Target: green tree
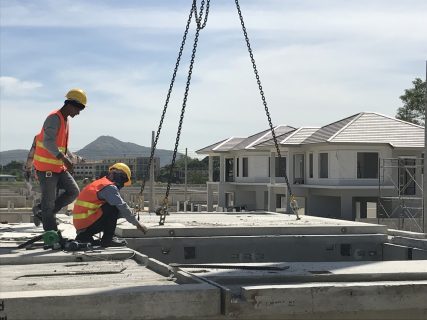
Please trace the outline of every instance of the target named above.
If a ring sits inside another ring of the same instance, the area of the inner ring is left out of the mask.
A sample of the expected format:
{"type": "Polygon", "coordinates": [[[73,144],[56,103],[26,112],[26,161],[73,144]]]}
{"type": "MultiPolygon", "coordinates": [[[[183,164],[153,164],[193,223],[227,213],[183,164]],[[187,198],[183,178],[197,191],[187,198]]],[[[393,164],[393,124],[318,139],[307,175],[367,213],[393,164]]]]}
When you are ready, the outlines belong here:
{"type": "Polygon", "coordinates": [[[21,161],[13,161],[3,166],[2,167],[1,173],[3,174],[7,174],[16,176],[18,181],[23,180],[23,167],[24,163],[21,161]]]}
{"type": "MultiPolygon", "coordinates": [[[[188,184],[201,184],[205,183],[208,179],[208,164],[207,157],[203,160],[193,159],[195,158],[188,157],[187,162],[187,168],[188,172],[187,179],[188,184]]],[[[175,184],[181,184],[185,182],[185,159],[186,158],[182,157],[176,160],[174,170],[171,178],[171,182],[175,184]]],[[[157,181],[163,182],[167,182],[169,180],[170,168],[170,164],[160,168],[160,173],[157,181]]]]}
{"type": "Polygon", "coordinates": [[[425,115],[426,93],[426,82],[423,82],[420,78],[416,78],[412,82],[414,86],[409,89],[405,89],[404,94],[399,97],[403,101],[403,106],[398,108],[396,118],[402,120],[421,125],[424,125],[425,121],[425,115]]]}

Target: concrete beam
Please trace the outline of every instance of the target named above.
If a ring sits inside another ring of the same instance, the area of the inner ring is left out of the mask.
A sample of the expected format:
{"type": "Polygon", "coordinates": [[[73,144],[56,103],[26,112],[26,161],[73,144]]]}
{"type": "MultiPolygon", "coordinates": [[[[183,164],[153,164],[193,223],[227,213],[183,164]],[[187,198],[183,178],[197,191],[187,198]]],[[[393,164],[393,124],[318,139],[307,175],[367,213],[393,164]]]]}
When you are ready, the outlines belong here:
{"type": "Polygon", "coordinates": [[[427,281],[420,281],[416,283],[403,282],[376,282],[354,283],[319,283],[303,285],[297,284],[242,287],[242,291],[245,303],[241,303],[238,309],[230,303],[230,308],[225,309],[232,315],[237,313],[241,317],[247,319],[259,319],[268,314],[270,319],[309,319],[408,319],[408,315],[412,319],[425,319],[427,308],[425,304],[425,298],[427,291],[427,281]]]}
{"type": "Polygon", "coordinates": [[[3,315],[10,319],[56,320],[61,319],[79,320],[84,319],[124,319],[128,320],[137,319],[147,319],[190,318],[195,319],[220,315],[220,298],[219,289],[207,284],[193,284],[178,286],[145,286],[141,283],[131,287],[103,288],[92,288],[32,291],[18,292],[0,292],[0,299],[3,304],[3,315]]]}

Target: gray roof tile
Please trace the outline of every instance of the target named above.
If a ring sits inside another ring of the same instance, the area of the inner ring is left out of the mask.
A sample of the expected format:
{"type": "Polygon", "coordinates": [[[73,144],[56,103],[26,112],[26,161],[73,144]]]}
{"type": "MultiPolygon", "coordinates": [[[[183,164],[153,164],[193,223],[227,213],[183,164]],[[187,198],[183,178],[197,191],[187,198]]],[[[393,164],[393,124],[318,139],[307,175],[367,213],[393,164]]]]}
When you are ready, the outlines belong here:
{"type": "Polygon", "coordinates": [[[329,138],[329,142],[344,143],[342,142],[355,143],[388,143],[395,147],[424,147],[424,127],[376,113],[370,112],[362,112],[355,119],[340,131],[333,136],[329,138]]]}
{"type": "MultiPolygon", "coordinates": [[[[274,128],[277,140],[280,145],[321,143],[325,142],[332,143],[387,143],[395,147],[424,147],[424,127],[373,112],[362,112],[319,128],[307,127],[302,127],[298,129],[290,126],[280,125],[274,128]]],[[[232,137],[196,151],[199,154],[206,154],[212,152],[224,152],[233,150],[254,149],[260,149],[273,146],[274,144],[270,130],[268,129],[245,138],[238,138],[232,137]]]]}
{"type": "Polygon", "coordinates": [[[324,126],[319,129],[306,139],[301,143],[307,144],[310,143],[316,143],[325,142],[351,121],[359,115],[357,114],[352,116],[324,126]]]}

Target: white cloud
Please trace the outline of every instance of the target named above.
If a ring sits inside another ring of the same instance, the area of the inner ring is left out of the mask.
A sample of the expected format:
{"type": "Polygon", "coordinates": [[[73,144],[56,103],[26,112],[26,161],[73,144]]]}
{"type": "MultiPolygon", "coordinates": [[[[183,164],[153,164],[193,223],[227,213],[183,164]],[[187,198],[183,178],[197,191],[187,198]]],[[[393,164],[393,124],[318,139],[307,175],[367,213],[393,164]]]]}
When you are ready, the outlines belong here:
{"type": "MultiPolygon", "coordinates": [[[[29,137],[40,127],[50,108],[59,107],[64,93],[72,86],[82,87],[88,92],[89,106],[78,118],[72,120],[71,149],[81,148],[102,134],[113,135],[121,140],[150,145],[151,131],[157,129],[190,3],[186,1],[139,1],[37,1],[1,1],[2,11],[2,33],[1,64],[11,77],[1,77],[3,111],[2,116],[2,139],[6,139],[5,148],[26,147],[27,140],[18,138],[12,118],[33,104],[42,107],[29,113],[38,123],[32,127],[21,128],[29,137]],[[19,99],[19,95],[26,97],[39,88],[43,93],[33,99],[19,99]],[[36,79],[40,82],[19,79],[36,79]]],[[[398,97],[416,76],[424,76],[427,21],[424,16],[427,9],[427,2],[415,0],[409,5],[396,0],[372,1],[253,1],[241,1],[242,8],[273,122],[297,126],[308,125],[323,125],[361,111],[375,111],[392,116],[399,105],[398,97]]],[[[233,1],[212,1],[208,25],[201,33],[180,146],[196,149],[230,136],[246,136],[267,128],[267,122],[242,34],[233,1]]],[[[158,147],[172,149],[175,138],[188,64],[188,50],[183,58],[158,147]]],[[[193,29],[188,37],[187,49],[193,38],[193,29]]]]}
{"type": "Polygon", "coordinates": [[[2,98],[6,96],[24,96],[30,94],[35,90],[43,86],[41,83],[33,81],[27,81],[18,79],[13,77],[5,76],[0,76],[0,89],[2,93],[2,98]]]}

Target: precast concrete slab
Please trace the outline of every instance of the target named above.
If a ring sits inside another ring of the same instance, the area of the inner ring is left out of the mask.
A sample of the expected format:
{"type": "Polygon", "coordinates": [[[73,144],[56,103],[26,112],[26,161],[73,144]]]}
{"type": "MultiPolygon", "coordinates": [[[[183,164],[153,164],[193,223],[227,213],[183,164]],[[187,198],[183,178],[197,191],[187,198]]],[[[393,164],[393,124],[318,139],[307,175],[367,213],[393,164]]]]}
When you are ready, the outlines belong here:
{"type": "Polygon", "coordinates": [[[423,261],[389,261],[385,262],[351,262],[279,263],[216,265],[212,267],[208,264],[187,266],[183,265],[175,266],[175,271],[183,271],[220,287],[222,291],[222,305],[223,313],[227,318],[247,319],[425,319],[427,315],[427,306],[424,301],[427,294],[427,264],[423,261]],[[249,266],[258,268],[248,270],[249,266]]]}
{"type": "Polygon", "coordinates": [[[116,234],[126,238],[130,247],[136,250],[166,263],[175,262],[192,262],[196,263],[207,262],[252,262],[301,261],[333,261],[382,260],[382,246],[387,239],[385,226],[356,222],[306,216],[302,216],[298,221],[294,215],[263,212],[265,213],[187,213],[183,214],[179,213],[167,216],[165,225],[158,226],[158,217],[154,215],[142,215],[141,220],[150,228],[145,236],[128,223],[119,224],[116,229],[116,234]]]}
{"type": "Polygon", "coordinates": [[[286,235],[242,236],[191,237],[127,238],[129,247],[165,263],[177,262],[182,263],[204,263],[225,262],[229,263],[250,262],[310,261],[342,261],[383,260],[383,245],[387,238],[385,234],[365,234],[359,235],[351,234],[349,235],[286,235]]]}
{"type": "MultiPolygon", "coordinates": [[[[379,233],[386,234],[387,228],[381,225],[309,216],[301,216],[301,220],[296,220],[295,215],[273,213],[271,212],[255,212],[251,213],[175,213],[167,216],[165,224],[161,226],[158,225],[159,216],[146,214],[141,215],[141,221],[149,227],[149,231],[146,236],[149,237],[166,237],[170,236],[179,237],[227,236],[248,236],[273,234],[292,235],[302,235],[315,234],[319,235],[334,234],[370,234],[379,233]]],[[[138,238],[142,237],[141,232],[137,230],[131,225],[127,223],[117,225],[116,234],[122,237],[129,238],[134,237],[138,238]]]]}
{"type": "Polygon", "coordinates": [[[0,223],[4,224],[7,223],[27,223],[32,222],[32,213],[30,208],[15,208],[12,210],[4,208],[0,208],[0,223]]]}
{"type": "Polygon", "coordinates": [[[0,319],[7,319],[127,319],[195,319],[220,316],[220,292],[218,288],[196,278],[178,272],[176,277],[171,277],[167,266],[127,248],[113,248],[96,251],[67,252],[37,249],[31,250],[12,250],[7,254],[0,255],[0,319]]]}
{"type": "MultiPolygon", "coordinates": [[[[158,256],[167,263],[174,262],[171,266],[128,248],[114,248],[70,253],[57,250],[17,250],[16,245],[44,231],[28,223],[0,225],[0,318],[15,319],[177,319],[185,320],[272,319],[425,319],[427,315],[425,300],[427,293],[427,261],[383,261],[387,233],[382,226],[303,216],[302,221],[296,221],[294,216],[246,213],[242,214],[175,214],[168,216],[165,226],[157,226],[158,217],[142,215],[142,221],[150,228],[146,235],[136,231],[140,237],[126,237],[130,245],[158,256]],[[215,235],[215,227],[225,233],[230,222],[230,234],[215,235]],[[291,230],[294,224],[299,224],[298,234],[291,230]],[[295,261],[304,258],[309,262],[295,261]],[[213,261],[216,266],[206,264],[213,261]]],[[[65,237],[74,238],[75,232],[68,216],[60,216],[59,228],[65,237]]],[[[387,248],[389,257],[407,257],[410,248],[390,244],[387,248]]],[[[125,223],[120,223],[116,231],[135,229],[125,223]]],[[[419,254],[413,248],[412,255],[419,254]]]]}

